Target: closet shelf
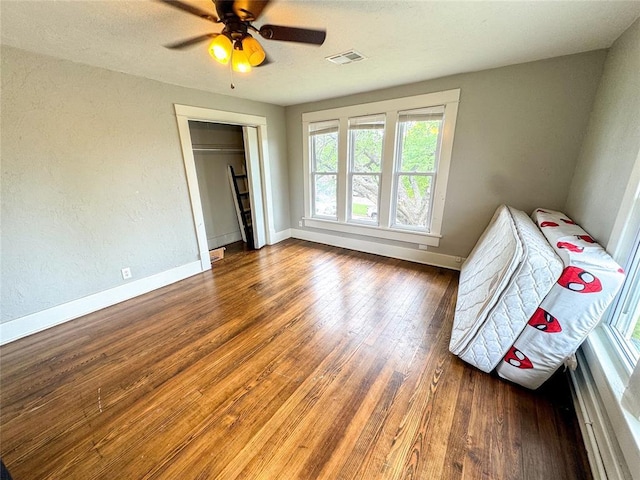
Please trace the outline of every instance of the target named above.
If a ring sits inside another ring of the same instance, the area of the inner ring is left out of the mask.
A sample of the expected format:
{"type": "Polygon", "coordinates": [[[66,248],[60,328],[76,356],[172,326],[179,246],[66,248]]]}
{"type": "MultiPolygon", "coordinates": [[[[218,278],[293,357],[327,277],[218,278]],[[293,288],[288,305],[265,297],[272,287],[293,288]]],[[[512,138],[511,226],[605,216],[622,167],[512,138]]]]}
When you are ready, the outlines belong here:
{"type": "Polygon", "coordinates": [[[244,153],[244,148],[240,147],[233,147],[217,145],[195,144],[192,147],[193,151],[198,152],[221,153],[244,153]]]}

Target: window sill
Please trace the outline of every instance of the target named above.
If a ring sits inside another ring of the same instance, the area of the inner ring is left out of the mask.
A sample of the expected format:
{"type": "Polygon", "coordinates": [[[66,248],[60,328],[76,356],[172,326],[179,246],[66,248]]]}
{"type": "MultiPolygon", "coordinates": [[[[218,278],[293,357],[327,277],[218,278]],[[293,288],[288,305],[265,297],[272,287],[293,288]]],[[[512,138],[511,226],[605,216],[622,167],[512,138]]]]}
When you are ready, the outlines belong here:
{"type": "Polygon", "coordinates": [[[587,362],[589,370],[595,381],[595,385],[603,403],[625,461],[634,479],[640,479],[640,472],[634,472],[633,465],[640,465],[640,422],[623,408],[621,401],[629,376],[628,367],[620,359],[617,347],[602,325],[590,334],[582,347],[582,351],[587,362]]]}
{"type": "Polygon", "coordinates": [[[303,221],[304,227],[309,227],[339,232],[404,242],[435,247],[439,246],[441,236],[431,233],[422,233],[407,231],[403,231],[375,226],[342,223],[336,221],[304,217],[303,221]]]}

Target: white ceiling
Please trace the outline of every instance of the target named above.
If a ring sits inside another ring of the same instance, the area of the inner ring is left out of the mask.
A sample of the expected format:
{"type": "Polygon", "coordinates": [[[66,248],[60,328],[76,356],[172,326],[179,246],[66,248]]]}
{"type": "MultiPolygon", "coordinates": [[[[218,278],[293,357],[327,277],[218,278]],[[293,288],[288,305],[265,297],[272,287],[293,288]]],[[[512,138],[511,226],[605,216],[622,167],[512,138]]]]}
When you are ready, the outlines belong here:
{"type": "MultiPolygon", "coordinates": [[[[264,40],[260,40],[273,63],[244,75],[234,74],[235,90],[230,90],[230,71],[209,57],[205,43],[184,51],[170,51],[161,45],[204,33],[220,31],[221,26],[182,12],[154,0],[58,0],[0,0],[1,42],[22,49],[192,88],[281,105],[289,105],[335,97],[460,73],[480,70],[608,47],[640,14],[640,1],[476,1],[288,0],[273,0],[254,25],[259,26],[266,23],[327,29],[327,39],[322,47],[264,40]],[[329,63],[324,57],[356,48],[367,60],[341,66],[329,63]]],[[[211,0],[182,0],[215,13],[211,0]]]]}

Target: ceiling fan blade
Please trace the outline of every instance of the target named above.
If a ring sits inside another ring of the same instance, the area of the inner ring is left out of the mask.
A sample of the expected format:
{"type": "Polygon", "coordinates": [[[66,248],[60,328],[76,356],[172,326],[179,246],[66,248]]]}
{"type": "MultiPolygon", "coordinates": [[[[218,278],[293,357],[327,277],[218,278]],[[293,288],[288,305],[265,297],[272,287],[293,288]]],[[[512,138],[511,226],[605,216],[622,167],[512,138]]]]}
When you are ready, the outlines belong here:
{"type": "Polygon", "coordinates": [[[273,40],[297,42],[317,45],[321,45],[324,43],[326,36],[326,31],[322,30],[307,29],[273,25],[264,25],[260,28],[259,33],[263,38],[273,40]]]}
{"type": "Polygon", "coordinates": [[[187,48],[204,41],[210,38],[214,38],[220,34],[216,33],[209,33],[207,34],[201,35],[180,41],[165,45],[164,44],[165,48],[179,50],[187,48]]]}
{"type": "Polygon", "coordinates": [[[251,22],[256,20],[267,6],[269,4],[269,0],[235,0],[233,6],[233,10],[240,19],[251,22]]]}
{"type": "Polygon", "coordinates": [[[188,4],[178,0],[156,0],[172,7],[191,14],[210,21],[217,23],[219,22],[218,18],[214,15],[201,9],[188,4]]]}

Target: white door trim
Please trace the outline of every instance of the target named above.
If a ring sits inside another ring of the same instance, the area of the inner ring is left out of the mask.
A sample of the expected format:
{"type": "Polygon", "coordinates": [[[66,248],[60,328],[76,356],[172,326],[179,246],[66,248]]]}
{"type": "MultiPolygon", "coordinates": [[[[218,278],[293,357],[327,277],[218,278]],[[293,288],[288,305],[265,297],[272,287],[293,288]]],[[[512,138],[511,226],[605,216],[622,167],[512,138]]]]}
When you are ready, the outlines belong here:
{"type": "Polygon", "coordinates": [[[256,127],[243,126],[243,132],[244,150],[250,201],[253,235],[253,243],[255,248],[258,249],[265,245],[265,219],[264,214],[258,214],[264,212],[262,189],[261,179],[262,177],[259,161],[260,156],[258,144],[258,135],[256,127]]]}
{"type": "Polygon", "coordinates": [[[267,243],[271,244],[272,235],[275,231],[272,212],[273,211],[271,187],[268,154],[267,121],[265,117],[184,105],[174,104],[188,187],[198,246],[202,271],[211,269],[202,207],[197,179],[194,156],[189,128],[189,120],[210,122],[243,126],[251,126],[257,128],[258,134],[260,158],[260,181],[262,186],[263,206],[263,217],[265,221],[265,235],[267,243]]]}

